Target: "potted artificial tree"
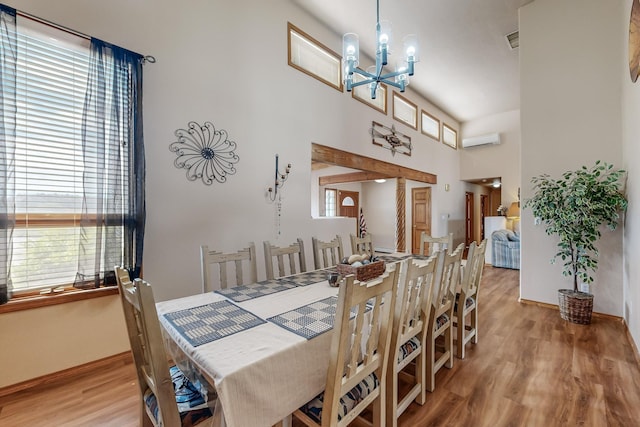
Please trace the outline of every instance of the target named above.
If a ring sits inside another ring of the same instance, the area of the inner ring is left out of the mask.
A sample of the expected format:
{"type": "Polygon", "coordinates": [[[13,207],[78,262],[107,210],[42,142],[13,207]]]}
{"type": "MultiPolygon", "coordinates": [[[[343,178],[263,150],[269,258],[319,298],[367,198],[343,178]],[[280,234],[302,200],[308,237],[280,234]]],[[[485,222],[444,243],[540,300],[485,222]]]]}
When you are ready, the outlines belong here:
{"type": "Polygon", "coordinates": [[[566,172],[557,180],[545,174],[532,178],[534,196],[524,202],[523,208],[532,208],[536,223],[543,222],[547,235],[557,235],[559,239],[557,252],[551,260],[552,264],[560,257],[563,262],[563,276],[573,276],[573,289],[560,289],[558,294],[561,317],[575,323],[590,324],[594,295],[579,291],[579,281],[583,283],[593,283],[592,273],[598,268],[598,251],[594,245],[601,236],[600,226],[606,224],[612,231],[616,228],[620,217],[619,213],[627,208],[627,200],[622,192],[625,170],[614,169],[612,165],[598,161],[590,169],[585,166],[578,170],[566,172]]]}

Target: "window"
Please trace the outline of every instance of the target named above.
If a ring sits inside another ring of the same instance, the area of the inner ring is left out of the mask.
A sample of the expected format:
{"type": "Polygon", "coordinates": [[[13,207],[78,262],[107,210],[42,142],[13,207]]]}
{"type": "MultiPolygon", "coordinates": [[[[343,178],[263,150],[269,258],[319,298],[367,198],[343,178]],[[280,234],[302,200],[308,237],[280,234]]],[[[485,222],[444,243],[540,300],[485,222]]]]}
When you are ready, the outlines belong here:
{"type": "Polygon", "coordinates": [[[325,216],[329,217],[333,217],[337,216],[337,189],[325,189],[325,216]]]}
{"type": "Polygon", "coordinates": [[[19,24],[17,66],[17,101],[15,163],[15,198],[16,222],[11,273],[14,290],[73,283],[78,265],[79,223],[82,204],[82,148],[75,142],[80,140],[82,113],[89,62],[89,40],[69,35],[30,20],[17,18],[19,24]],[[49,42],[49,37],[56,37],[56,44],[49,42]]]}
{"type": "Polygon", "coordinates": [[[343,88],[341,70],[341,57],[290,23],[288,23],[288,61],[289,65],[317,79],[342,92],[343,88]]]}
{"type": "Polygon", "coordinates": [[[455,149],[457,149],[457,131],[452,128],[446,124],[443,123],[443,143],[455,149]]]}
{"type": "Polygon", "coordinates": [[[13,178],[1,179],[0,184],[5,188],[12,188],[10,204],[16,209],[7,213],[15,219],[9,249],[10,277],[0,277],[12,284],[14,293],[83,282],[77,287],[97,287],[105,278],[105,272],[113,269],[116,264],[134,268],[134,262],[127,256],[133,253],[136,237],[126,222],[143,229],[144,214],[137,216],[136,207],[131,198],[135,190],[134,154],[142,142],[135,139],[137,113],[133,114],[137,99],[131,88],[139,84],[129,67],[105,54],[97,66],[92,62],[91,50],[100,46],[118,56],[121,48],[90,40],[37,21],[18,15],[16,21],[16,37],[15,86],[12,79],[1,76],[3,86],[15,90],[15,110],[8,108],[0,111],[0,122],[16,121],[15,135],[0,135],[16,143],[12,161],[0,165],[13,178]],[[96,69],[106,63],[108,67],[103,77],[96,69]],[[95,86],[98,81],[102,86],[97,97],[95,86]]]}
{"type": "Polygon", "coordinates": [[[393,118],[417,130],[417,105],[395,92],[393,92],[393,118]]]}
{"type": "MultiPolygon", "coordinates": [[[[387,113],[387,87],[384,83],[377,84],[376,93],[376,98],[371,100],[371,91],[370,84],[366,84],[352,88],[352,97],[381,112],[386,115],[387,113]]],[[[354,79],[354,83],[362,81],[366,78],[358,74],[354,73],[353,75],[354,79]]]]}
{"type": "Polygon", "coordinates": [[[426,135],[431,137],[437,141],[440,141],[440,121],[435,117],[428,113],[424,109],[421,112],[421,132],[426,135]]]}

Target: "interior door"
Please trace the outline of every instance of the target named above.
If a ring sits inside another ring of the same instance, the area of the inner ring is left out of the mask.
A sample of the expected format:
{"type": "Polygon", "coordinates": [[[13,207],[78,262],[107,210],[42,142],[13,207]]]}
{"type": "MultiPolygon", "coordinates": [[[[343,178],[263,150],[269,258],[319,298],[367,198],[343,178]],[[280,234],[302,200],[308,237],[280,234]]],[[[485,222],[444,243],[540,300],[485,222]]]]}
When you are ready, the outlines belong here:
{"type": "Polygon", "coordinates": [[[431,187],[423,187],[421,188],[413,188],[411,198],[412,196],[412,244],[411,249],[413,254],[418,254],[420,246],[420,237],[423,230],[426,234],[431,235],[431,187]]]}
{"type": "Polygon", "coordinates": [[[485,238],[485,234],[484,219],[486,216],[490,216],[490,209],[489,196],[485,194],[481,194],[483,195],[480,195],[481,207],[481,223],[480,221],[481,232],[480,241],[481,241],[485,238]]]}
{"type": "Polygon", "coordinates": [[[474,231],[474,222],[475,218],[474,211],[474,192],[465,192],[465,220],[466,224],[465,239],[465,244],[467,247],[475,240],[474,231]]]}
{"type": "Polygon", "coordinates": [[[492,188],[490,192],[490,209],[491,215],[489,216],[497,216],[501,215],[497,212],[498,207],[502,204],[501,199],[501,188],[492,188]]]}
{"type": "Polygon", "coordinates": [[[359,222],[358,218],[359,210],[359,193],[351,191],[339,190],[338,193],[338,206],[339,216],[346,217],[355,218],[355,229],[354,233],[357,237],[359,234],[359,222]]]}
{"type": "Polygon", "coordinates": [[[338,215],[344,217],[349,217],[358,218],[359,206],[359,192],[348,191],[342,190],[338,190],[338,202],[339,210],[338,215]]]}

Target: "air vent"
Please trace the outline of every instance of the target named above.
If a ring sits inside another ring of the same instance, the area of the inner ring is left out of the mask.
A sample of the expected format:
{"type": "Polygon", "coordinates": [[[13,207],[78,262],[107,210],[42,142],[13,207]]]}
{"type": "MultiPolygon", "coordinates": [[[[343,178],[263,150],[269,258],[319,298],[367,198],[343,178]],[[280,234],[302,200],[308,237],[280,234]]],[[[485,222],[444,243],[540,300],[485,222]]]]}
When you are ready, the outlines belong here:
{"type": "Polygon", "coordinates": [[[505,37],[509,45],[511,50],[515,49],[519,47],[519,31],[515,31],[511,33],[506,35],[505,37]]]}

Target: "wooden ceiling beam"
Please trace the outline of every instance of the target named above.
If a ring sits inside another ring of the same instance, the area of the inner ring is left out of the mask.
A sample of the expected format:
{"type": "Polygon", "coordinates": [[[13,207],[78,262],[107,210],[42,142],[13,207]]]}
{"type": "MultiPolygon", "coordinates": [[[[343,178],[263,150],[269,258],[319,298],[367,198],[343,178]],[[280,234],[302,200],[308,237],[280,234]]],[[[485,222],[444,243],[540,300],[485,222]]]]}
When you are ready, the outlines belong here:
{"type": "Polygon", "coordinates": [[[369,172],[352,172],[354,173],[349,173],[327,176],[319,177],[319,185],[322,186],[343,183],[370,181],[378,179],[386,179],[391,177],[379,173],[369,172]]]}
{"type": "Polygon", "coordinates": [[[363,171],[382,175],[387,178],[403,178],[431,184],[437,184],[437,176],[433,174],[424,172],[368,157],[356,154],[312,142],[312,161],[320,162],[338,166],[346,167],[363,171]]]}

